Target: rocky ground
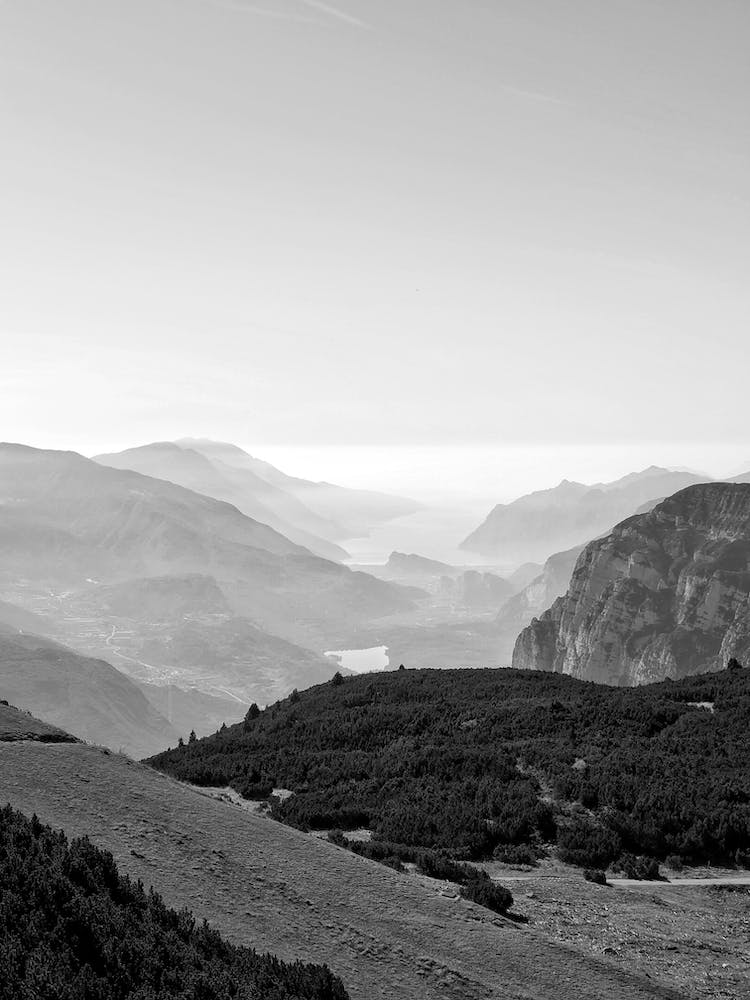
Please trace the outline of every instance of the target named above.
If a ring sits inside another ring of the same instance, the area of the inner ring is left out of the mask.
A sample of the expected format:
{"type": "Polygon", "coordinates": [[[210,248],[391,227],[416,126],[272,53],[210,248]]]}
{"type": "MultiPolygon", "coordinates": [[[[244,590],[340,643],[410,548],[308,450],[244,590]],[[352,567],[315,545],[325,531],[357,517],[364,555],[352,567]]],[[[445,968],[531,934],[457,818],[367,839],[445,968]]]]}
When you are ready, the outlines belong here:
{"type": "Polygon", "coordinates": [[[510,887],[516,900],[515,908],[528,915],[533,927],[590,955],[605,956],[622,967],[676,988],[683,997],[704,1000],[736,1000],[750,995],[750,886],[739,884],[694,885],[691,878],[738,878],[738,872],[726,873],[707,870],[683,871],[669,882],[600,886],[586,882],[578,871],[549,862],[533,872],[520,872],[501,865],[488,866],[493,876],[510,887]]]}

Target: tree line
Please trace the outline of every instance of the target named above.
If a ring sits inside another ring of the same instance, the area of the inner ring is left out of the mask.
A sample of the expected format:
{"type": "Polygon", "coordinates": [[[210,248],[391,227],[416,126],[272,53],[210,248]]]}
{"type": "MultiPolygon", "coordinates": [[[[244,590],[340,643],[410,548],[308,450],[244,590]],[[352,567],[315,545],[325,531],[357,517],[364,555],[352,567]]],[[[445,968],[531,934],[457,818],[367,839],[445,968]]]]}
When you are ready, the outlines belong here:
{"type": "Polygon", "coordinates": [[[296,694],[262,711],[252,708],[244,722],[151,759],[150,764],[182,780],[205,785],[230,786],[247,797],[266,798],[275,786],[290,789],[295,795],[273,805],[274,817],[303,829],[370,829],[374,841],[447,851],[461,859],[499,858],[533,860],[554,844],[563,858],[581,866],[599,868],[627,856],[750,863],[750,671],[735,663],[729,670],[634,688],[613,688],[550,673],[510,670],[407,670],[342,678],[296,694]]]}

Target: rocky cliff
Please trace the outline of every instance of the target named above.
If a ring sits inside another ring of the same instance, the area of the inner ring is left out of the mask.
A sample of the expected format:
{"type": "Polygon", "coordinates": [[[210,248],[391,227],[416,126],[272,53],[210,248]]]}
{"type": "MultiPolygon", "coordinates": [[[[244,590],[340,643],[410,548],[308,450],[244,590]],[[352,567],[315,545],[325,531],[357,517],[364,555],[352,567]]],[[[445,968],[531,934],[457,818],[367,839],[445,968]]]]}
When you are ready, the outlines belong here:
{"type": "Polygon", "coordinates": [[[555,671],[598,682],[628,685],[722,668],[733,655],[743,662],[750,661],[750,484],[711,483],[692,486],[663,501],[653,511],[629,518],[616,526],[608,536],[589,543],[578,558],[567,593],[522,631],[515,643],[513,667],[555,671]]]}

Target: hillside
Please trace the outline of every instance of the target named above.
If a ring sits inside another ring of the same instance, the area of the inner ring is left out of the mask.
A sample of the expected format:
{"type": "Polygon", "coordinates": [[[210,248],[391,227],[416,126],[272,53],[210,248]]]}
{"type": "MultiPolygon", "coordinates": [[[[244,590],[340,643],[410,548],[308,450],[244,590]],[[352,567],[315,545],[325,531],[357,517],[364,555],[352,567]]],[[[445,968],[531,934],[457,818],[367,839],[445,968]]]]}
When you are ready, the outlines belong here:
{"type": "Polygon", "coordinates": [[[459,568],[412,553],[408,554],[396,551],[392,551],[383,570],[394,577],[409,576],[419,578],[427,577],[454,576],[460,572],[459,568]]]}
{"type": "MultiPolygon", "coordinates": [[[[192,574],[215,581],[232,615],[249,619],[255,627],[299,645],[326,649],[326,636],[412,607],[411,595],[403,588],[319,558],[267,526],[245,516],[235,507],[168,482],[100,465],[73,453],[46,451],[4,444],[0,448],[0,496],[4,498],[0,542],[4,558],[0,572],[0,597],[27,610],[48,614],[59,622],[82,617],[76,603],[83,598],[92,627],[107,616],[106,606],[113,593],[105,588],[100,602],[97,588],[121,584],[118,603],[132,599],[123,591],[132,587],[134,601],[143,600],[144,578],[165,577],[183,591],[192,574]]],[[[146,603],[147,626],[155,621],[146,603]]]]}
{"type": "Polygon", "coordinates": [[[216,731],[224,723],[230,724],[242,720],[249,705],[234,698],[214,696],[194,687],[183,688],[173,684],[164,684],[160,685],[135,681],[137,685],[157,712],[168,722],[172,730],[186,738],[192,730],[199,736],[208,735],[216,731]]]}
{"type": "Polygon", "coordinates": [[[38,719],[27,712],[10,705],[3,698],[0,702],[0,742],[22,741],[26,740],[44,742],[75,742],[76,738],[57,727],[38,719]]]}
{"type": "Polygon", "coordinates": [[[123,470],[132,470],[157,479],[166,480],[198,493],[232,504],[249,517],[272,527],[288,538],[322,557],[335,560],[346,558],[346,551],[329,540],[303,527],[315,518],[293,497],[267,482],[250,469],[235,468],[216,458],[212,459],[195,449],[172,442],[160,442],[113,453],[96,455],[93,460],[103,465],[123,470]]]}
{"type": "Polygon", "coordinates": [[[375,840],[393,845],[446,849],[462,857],[503,856],[523,844],[545,855],[550,841],[577,863],[604,866],[625,851],[656,856],[681,855],[690,860],[732,858],[750,847],[750,732],[746,723],[750,700],[750,668],[638,688],[621,689],[587,683],[557,674],[503,670],[407,670],[345,678],[300,693],[233,727],[185,747],[160,754],[149,762],[175,777],[201,785],[228,786],[250,797],[262,797],[268,787],[281,787],[295,792],[273,811],[283,821],[313,829],[369,827],[375,840]]]}
{"type": "Polygon", "coordinates": [[[123,750],[135,756],[142,756],[161,749],[175,741],[177,734],[133,682],[104,661],[81,656],[67,647],[38,636],[23,634],[0,627],[0,697],[87,741],[123,750]]]}
{"type": "Polygon", "coordinates": [[[452,603],[454,609],[462,608],[467,611],[496,609],[503,605],[519,588],[510,581],[494,573],[450,565],[415,554],[409,554],[393,551],[385,565],[371,570],[376,576],[407,586],[411,584],[437,597],[452,603]]]}
{"type": "Polygon", "coordinates": [[[296,524],[300,516],[299,505],[316,519],[308,529],[334,540],[344,542],[348,539],[365,535],[374,527],[418,510],[421,505],[410,499],[374,491],[347,488],[324,482],[315,482],[288,475],[266,462],[258,459],[232,444],[196,439],[186,439],[176,442],[182,446],[192,448],[210,459],[234,470],[249,471],[297,503],[291,515],[284,515],[296,524]]]}
{"type": "Polygon", "coordinates": [[[210,926],[198,923],[191,913],[168,908],[158,894],[120,874],[110,853],[94,847],[85,837],[68,841],[64,834],[7,807],[0,810],[0,883],[3,887],[3,905],[0,909],[0,952],[3,958],[3,995],[18,1000],[158,1000],[190,996],[210,1000],[232,997],[249,1000],[263,996],[280,1000],[348,1000],[344,987],[325,967],[281,964],[273,955],[261,956],[249,949],[232,947],[210,926]]]}
{"type": "Polygon", "coordinates": [[[401,875],[263,817],[208,798],[141,765],[85,747],[16,743],[0,745],[0,800],[74,836],[89,835],[96,847],[111,851],[121,873],[157,886],[168,906],[190,908],[198,919],[206,918],[232,942],[275,953],[283,961],[327,962],[343,980],[352,1000],[437,1000],[595,1000],[614,995],[620,1000],[677,1000],[678,993],[615,966],[605,958],[584,956],[529,928],[521,928],[468,902],[442,894],[443,885],[401,875]]]}
{"type": "Polygon", "coordinates": [[[588,542],[649,502],[656,503],[658,499],[701,481],[699,474],[652,467],[629,475],[617,481],[590,486],[564,480],[557,487],[528,494],[509,504],[499,504],[490,513],[484,522],[461,543],[461,548],[508,562],[543,561],[552,554],[588,542]]]}
{"type": "Polygon", "coordinates": [[[721,668],[733,656],[744,662],[750,659],[750,485],[713,483],[690,487],[660,503],[652,512],[632,517],[618,525],[610,534],[587,545],[577,561],[567,593],[522,632],[517,641],[512,662],[516,667],[549,670],[612,684],[634,684],[721,668]]]}

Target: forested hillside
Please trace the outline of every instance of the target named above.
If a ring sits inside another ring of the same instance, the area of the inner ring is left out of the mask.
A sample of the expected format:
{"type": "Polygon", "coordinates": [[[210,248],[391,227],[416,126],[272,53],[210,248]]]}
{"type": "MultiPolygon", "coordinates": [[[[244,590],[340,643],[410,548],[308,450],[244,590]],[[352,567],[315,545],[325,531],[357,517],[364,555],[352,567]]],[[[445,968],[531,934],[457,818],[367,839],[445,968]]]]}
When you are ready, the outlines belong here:
{"type": "Polygon", "coordinates": [[[120,875],[111,854],[98,850],[86,839],[67,840],[64,834],[7,807],[0,810],[0,946],[0,996],[20,1000],[163,1000],[170,998],[198,1000],[346,1000],[347,994],[341,982],[323,966],[283,963],[273,957],[231,945],[206,923],[198,923],[189,911],[169,909],[158,894],[120,875]]]}
{"type": "Polygon", "coordinates": [[[245,722],[151,759],[152,765],[182,780],[204,785],[231,786],[251,799],[268,796],[273,786],[292,790],[296,794],[274,805],[274,816],[288,823],[313,829],[369,827],[378,842],[444,849],[460,857],[505,857],[527,844],[535,854],[555,842],[562,857],[575,863],[605,865],[626,852],[662,857],[671,854],[684,858],[750,861],[750,671],[733,664],[730,670],[632,689],[616,689],[555,674],[509,670],[407,670],[340,679],[291,696],[259,713],[251,709],[245,722]]]}

